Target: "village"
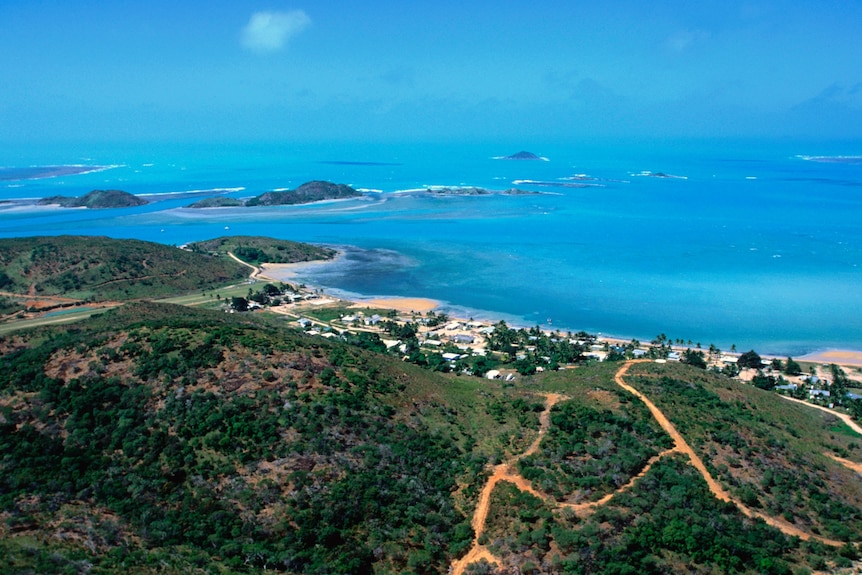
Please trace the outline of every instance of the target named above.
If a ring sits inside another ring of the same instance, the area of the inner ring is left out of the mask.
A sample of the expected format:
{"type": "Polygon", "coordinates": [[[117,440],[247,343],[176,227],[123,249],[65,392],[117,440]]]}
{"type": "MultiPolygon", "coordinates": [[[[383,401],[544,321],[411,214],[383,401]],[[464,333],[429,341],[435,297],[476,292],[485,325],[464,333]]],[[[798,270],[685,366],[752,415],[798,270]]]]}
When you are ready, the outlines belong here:
{"type": "MultiPolygon", "coordinates": [[[[510,382],[542,371],[571,369],[586,362],[619,361],[630,359],[645,359],[660,363],[681,362],[729,376],[767,390],[829,408],[841,406],[852,410],[862,398],[862,373],[859,368],[759,355],[755,352],[722,351],[713,345],[704,350],[699,343],[672,340],[661,334],[649,342],[621,339],[583,332],[563,332],[546,327],[514,328],[501,321],[454,318],[436,308],[435,302],[406,298],[360,301],[343,299],[303,286],[267,284],[256,291],[249,287],[248,298],[233,298],[225,303],[225,310],[230,312],[267,310],[285,317],[309,335],[325,338],[339,338],[368,349],[399,356],[404,360],[438,371],[510,382]]],[[[858,409],[862,416],[862,401],[858,409]]]]}

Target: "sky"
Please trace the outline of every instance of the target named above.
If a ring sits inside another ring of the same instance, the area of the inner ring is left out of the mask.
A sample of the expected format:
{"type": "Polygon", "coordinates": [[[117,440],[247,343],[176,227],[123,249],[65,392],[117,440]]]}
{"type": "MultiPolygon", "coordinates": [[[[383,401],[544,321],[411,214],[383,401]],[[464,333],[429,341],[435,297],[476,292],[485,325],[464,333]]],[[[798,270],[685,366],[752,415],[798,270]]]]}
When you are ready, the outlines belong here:
{"type": "Polygon", "coordinates": [[[251,1],[173,0],[0,0],[0,141],[8,144],[59,141],[130,141],[477,140],[489,138],[575,140],[594,137],[773,137],[857,140],[862,134],[862,8],[860,0],[720,1],[535,0],[460,1],[342,0],[251,1]]]}

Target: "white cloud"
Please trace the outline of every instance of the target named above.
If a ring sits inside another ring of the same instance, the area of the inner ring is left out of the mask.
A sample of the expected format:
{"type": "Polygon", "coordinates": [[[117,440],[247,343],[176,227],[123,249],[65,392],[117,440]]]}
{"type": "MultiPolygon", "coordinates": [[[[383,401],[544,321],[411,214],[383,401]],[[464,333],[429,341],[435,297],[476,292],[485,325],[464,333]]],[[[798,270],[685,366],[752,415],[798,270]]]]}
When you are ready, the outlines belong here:
{"type": "Polygon", "coordinates": [[[246,49],[260,53],[274,52],[283,48],[289,40],[307,27],[312,22],[305,12],[301,10],[291,10],[293,11],[278,12],[264,11],[254,13],[242,31],[242,44],[246,49]]]}

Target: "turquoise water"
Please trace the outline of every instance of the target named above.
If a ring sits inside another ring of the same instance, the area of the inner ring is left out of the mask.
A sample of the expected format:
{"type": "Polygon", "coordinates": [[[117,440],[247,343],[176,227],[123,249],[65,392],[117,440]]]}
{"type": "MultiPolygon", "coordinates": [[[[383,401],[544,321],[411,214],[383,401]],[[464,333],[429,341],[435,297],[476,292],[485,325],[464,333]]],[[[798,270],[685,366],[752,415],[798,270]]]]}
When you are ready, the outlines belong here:
{"type": "Polygon", "coordinates": [[[80,165],[115,166],[102,171],[40,179],[0,179],[0,200],[83,194],[95,188],[121,189],[158,200],[144,207],[119,210],[67,210],[0,204],[0,237],[47,234],[94,234],[145,239],[175,245],[228,234],[253,234],[342,246],[348,253],[337,265],[318,268],[306,281],[353,294],[422,296],[442,300],[454,311],[478,317],[501,317],[520,325],[545,325],[649,340],[658,334],[708,344],[792,355],[833,347],[862,349],[862,164],[851,160],[828,162],[807,160],[798,156],[853,156],[862,152],[862,144],[815,144],[803,142],[604,142],[576,145],[541,145],[528,148],[550,162],[493,160],[525,146],[485,142],[470,145],[356,144],[53,148],[0,150],[0,166],[19,169],[35,166],[80,165]],[[246,197],[273,189],[294,187],[310,179],[326,179],[374,191],[361,200],[293,207],[199,210],[182,208],[196,199],[162,194],[218,189],[233,197],[246,197]],[[467,185],[502,190],[526,179],[554,185],[517,184],[520,189],[545,193],[541,195],[462,197],[405,196],[394,192],[432,185],[467,185]],[[663,178],[640,175],[644,171],[680,177],[663,178]],[[595,187],[563,187],[586,182],[595,187]],[[591,180],[565,179],[586,174],[591,180]]]}

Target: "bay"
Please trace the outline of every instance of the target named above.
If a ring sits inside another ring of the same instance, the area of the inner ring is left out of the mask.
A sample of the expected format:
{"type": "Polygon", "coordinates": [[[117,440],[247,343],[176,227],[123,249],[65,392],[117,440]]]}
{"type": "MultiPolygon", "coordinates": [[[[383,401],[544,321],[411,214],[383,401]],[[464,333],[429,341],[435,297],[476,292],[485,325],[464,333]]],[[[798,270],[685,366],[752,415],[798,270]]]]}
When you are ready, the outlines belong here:
{"type": "Polygon", "coordinates": [[[499,160],[525,147],[512,142],[438,143],[345,143],[66,145],[0,151],[0,165],[29,175],[38,166],[104,166],[105,170],[40,179],[2,179],[0,200],[83,194],[93,189],[122,189],[154,200],[146,207],[112,210],[73,210],[22,205],[15,201],[0,205],[0,236],[94,234],[178,244],[230,234],[261,235],[340,246],[348,255],[332,266],[315,266],[304,281],[346,294],[419,296],[442,300],[449,309],[474,317],[503,318],[517,325],[540,325],[648,340],[661,333],[695,343],[794,355],[827,348],[862,349],[862,165],[852,159],[862,146],[852,142],[715,141],[608,141],[575,143],[541,143],[527,148],[550,161],[499,160]],[[346,183],[369,192],[362,199],[292,207],[185,209],[196,198],[217,194],[243,198],[274,189],[291,188],[314,178],[346,183]],[[462,196],[411,195],[398,192],[429,186],[475,186],[496,191],[516,187],[535,194],[462,196]]]}

